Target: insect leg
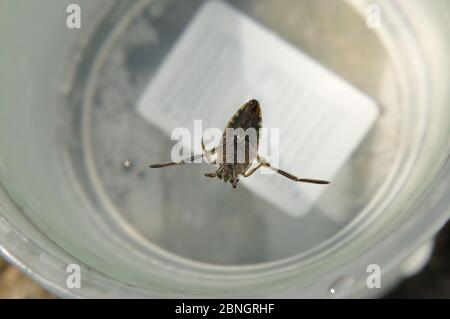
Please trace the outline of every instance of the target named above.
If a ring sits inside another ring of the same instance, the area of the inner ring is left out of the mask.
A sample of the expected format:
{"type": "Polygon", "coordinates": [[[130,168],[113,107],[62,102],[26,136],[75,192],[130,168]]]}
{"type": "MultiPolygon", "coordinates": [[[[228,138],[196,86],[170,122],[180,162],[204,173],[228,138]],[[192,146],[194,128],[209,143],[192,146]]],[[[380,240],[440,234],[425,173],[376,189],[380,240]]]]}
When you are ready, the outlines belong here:
{"type": "Polygon", "coordinates": [[[244,177],[248,177],[250,176],[264,164],[260,163],[257,166],[248,171],[243,174],[244,177]]]}
{"type": "Polygon", "coordinates": [[[213,172],[215,173],[207,173],[203,174],[207,177],[209,177],[213,178],[217,176],[217,173],[213,172]]]}
{"type": "Polygon", "coordinates": [[[213,154],[214,154],[216,150],[214,148],[208,151],[209,150],[206,150],[203,140],[203,138],[202,136],[201,143],[202,149],[204,152],[206,158],[208,162],[213,164],[217,164],[218,163],[209,156],[213,154]]]}
{"type": "Polygon", "coordinates": [[[259,155],[257,155],[257,159],[259,163],[268,168],[294,181],[309,183],[320,184],[328,184],[331,182],[327,181],[314,179],[300,178],[297,177],[291,174],[280,169],[274,167],[270,165],[271,164],[259,155]]]}
{"type": "Polygon", "coordinates": [[[196,155],[189,158],[190,159],[183,160],[180,162],[174,162],[164,163],[149,165],[149,167],[154,168],[158,168],[170,166],[188,164],[186,163],[191,163],[196,160],[196,159],[201,158],[205,155],[203,154],[199,154],[201,155],[196,155]]]}

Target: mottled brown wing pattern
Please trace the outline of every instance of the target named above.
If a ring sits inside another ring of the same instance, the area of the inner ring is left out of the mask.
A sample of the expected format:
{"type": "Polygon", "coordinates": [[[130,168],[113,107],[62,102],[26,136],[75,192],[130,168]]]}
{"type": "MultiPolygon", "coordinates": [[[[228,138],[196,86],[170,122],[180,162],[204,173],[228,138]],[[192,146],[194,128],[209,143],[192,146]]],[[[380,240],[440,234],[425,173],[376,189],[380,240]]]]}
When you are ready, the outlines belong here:
{"type": "Polygon", "coordinates": [[[287,172],[272,166],[270,163],[258,154],[259,141],[260,137],[260,130],[262,126],[262,114],[260,106],[257,100],[252,99],[240,107],[228,122],[219,145],[209,150],[206,150],[202,139],[202,148],[204,153],[179,162],[173,162],[149,165],[154,168],[178,165],[182,165],[194,161],[196,158],[205,157],[209,160],[211,154],[216,154],[218,159],[223,158],[222,163],[215,160],[211,163],[219,165],[216,172],[204,174],[208,177],[217,177],[224,180],[225,182],[230,181],[235,189],[240,176],[248,177],[261,167],[269,168],[277,173],[294,181],[301,182],[319,184],[327,184],[330,182],[321,180],[303,178],[299,178],[287,172]],[[245,131],[251,128],[255,130],[256,136],[256,146],[254,141],[249,143],[248,136],[241,136],[239,132],[235,132],[235,136],[227,137],[227,131],[230,127],[235,130],[239,129],[243,130],[245,135],[248,135],[245,131]],[[226,153],[233,154],[233,160],[230,162],[226,161],[226,153]],[[236,161],[237,157],[242,158],[242,154],[246,154],[244,163],[236,161]],[[251,169],[252,164],[256,159],[257,165],[251,169]]]}
{"type": "Polygon", "coordinates": [[[262,126],[262,114],[260,105],[258,101],[254,99],[252,99],[240,107],[241,108],[237,111],[235,113],[226,125],[224,135],[227,128],[234,128],[232,129],[242,128],[244,131],[250,128],[255,129],[257,134],[257,142],[259,146],[259,136],[260,130],[262,126]]]}

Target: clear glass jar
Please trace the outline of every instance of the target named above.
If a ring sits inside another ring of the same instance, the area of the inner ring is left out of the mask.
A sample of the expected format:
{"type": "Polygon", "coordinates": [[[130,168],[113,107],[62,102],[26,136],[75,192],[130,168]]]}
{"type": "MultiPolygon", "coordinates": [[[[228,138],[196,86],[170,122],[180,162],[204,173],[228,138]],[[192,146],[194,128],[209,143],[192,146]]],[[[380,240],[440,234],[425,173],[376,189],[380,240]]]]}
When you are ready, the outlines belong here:
{"type": "Polygon", "coordinates": [[[228,1],[231,5],[270,29],[372,97],[380,105],[381,115],[373,128],[308,215],[302,218],[287,217],[246,191],[223,190],[222,184],[203,182],[202,167],[155,174],[144,167],[152,158],[163,158],[171,146],[170,138],[137,116],[135,104],[143,89],[203,1],[81,1],[82,27],[78,30],[66,28],[67,6],[70,2],[45,0],[38,4],[7,1],[3,6],[9,17],[2,19],[0,38],[3,45],[0,118],[0,252],[35,279],[60,296],[81,297],[356,297],[380,295],[380,291],[366,287],[367,265],[380,264],[385,289],[401,278],[401,263],[432,237],[449,217],[449,151],[450,131],[449,62],[450,44],[448,40],[450,5],[445,1],[384,1],[380,3],[382,22],[380,29],[368,28],[366,22],[369,1],[286,1],[260,0],[228,1]],[[66,287],[68,264],[80,264],[82,283],[80,290],[66,287]],[[124,159],[131,159],[131,169],[121,166],[124,159]]]}

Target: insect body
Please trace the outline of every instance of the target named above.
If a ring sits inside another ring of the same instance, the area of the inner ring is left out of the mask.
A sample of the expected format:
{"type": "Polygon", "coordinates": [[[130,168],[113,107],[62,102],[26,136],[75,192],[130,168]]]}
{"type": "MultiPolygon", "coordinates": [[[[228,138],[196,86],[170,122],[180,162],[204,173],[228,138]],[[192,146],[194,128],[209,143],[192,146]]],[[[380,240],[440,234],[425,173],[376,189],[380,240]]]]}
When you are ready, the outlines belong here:
{"type": "Polygon", "coordinates": [[[261,167],[266,167],[294,181],[319,184],[327,184],[330,182],[321,180],[303,178],[299,178],[289,173],[277,168],[273,167],[270,163],[257,153],[259,144],[259,133],[262,126],[262,116],[260,104],[257,100],[253,99],[243,105],[232,117],[229,121],[226,127],[219,145],[207,151],[202,138],[202,145],[203,153],[182,161],[150,165],[151,168],[156,168],[186,164],[195,161],[196,159],[205,157],[211,163],[218,165],[217,171],[210,173],[205,173],[205,177],[216,177],[232,184],[235,189],[240,176],[248,177],[261,167]],[[216,159],[212,159],[211,155],[216,155],[216,159]],[[254,161],[256,165],[253,166],[254,161]]]}

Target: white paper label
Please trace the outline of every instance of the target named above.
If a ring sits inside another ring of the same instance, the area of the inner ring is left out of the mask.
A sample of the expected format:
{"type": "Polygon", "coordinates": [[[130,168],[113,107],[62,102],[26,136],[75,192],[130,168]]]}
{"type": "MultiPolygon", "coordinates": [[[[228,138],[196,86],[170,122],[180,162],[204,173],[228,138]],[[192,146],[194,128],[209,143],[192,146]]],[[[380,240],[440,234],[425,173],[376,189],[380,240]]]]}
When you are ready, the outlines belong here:
{"type": "MultiPolygon", "coordinates": [[[[333,177],[348,159],[378,116],[378,108],[371,99],[266,28],[229,5],[219,1],[209,1],[204,4],[196,14],[154,76],[137,104],[140,114],[150,122],[170,134],[177,127],[193,128],[194,120],[203,119],[203,128],[216,127],[223,129],[234,112],[244,103],[252,98],[259,100],[263,115],[263,126],[267,128],[279,128],[279,167],[299,177],[320,179],[333,181],[333,177]]],[[[303,216],[328,186],[294,182],[280,175],[265,175],[257,172],[249,178],[241,178],[238,187],[245,187],[293,216],[303,216]]]]}

